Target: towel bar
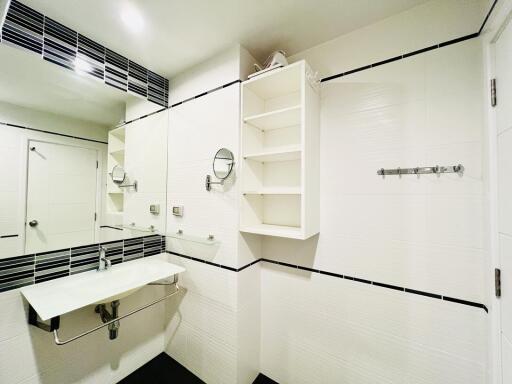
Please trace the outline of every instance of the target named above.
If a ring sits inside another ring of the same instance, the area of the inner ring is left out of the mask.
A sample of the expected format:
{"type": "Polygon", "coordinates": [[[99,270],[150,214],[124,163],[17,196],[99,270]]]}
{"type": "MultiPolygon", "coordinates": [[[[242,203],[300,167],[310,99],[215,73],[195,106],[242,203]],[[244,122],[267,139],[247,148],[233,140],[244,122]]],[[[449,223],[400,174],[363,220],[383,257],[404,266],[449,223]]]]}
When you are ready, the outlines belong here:
{"type": "Polygon", "coordinates": [[[47,332],[53,332],[55,345],[64,345],[76,340],[101,329],[141,311],[178,294],[182,289],[177,282],[177,274],[174,277],[174,282],[168,284],[166,283],[161,283],[155,282],[150,285],[174,285],[176,289],[171,293],[150,303],[133,310],[127,313],[81,333],[66,340],[61,340],[58,332],[60,324],[60,317],[52,318],[49,325],[38,321],[36,312],[30,305],[29,310],[29,323],[47,332]]]}

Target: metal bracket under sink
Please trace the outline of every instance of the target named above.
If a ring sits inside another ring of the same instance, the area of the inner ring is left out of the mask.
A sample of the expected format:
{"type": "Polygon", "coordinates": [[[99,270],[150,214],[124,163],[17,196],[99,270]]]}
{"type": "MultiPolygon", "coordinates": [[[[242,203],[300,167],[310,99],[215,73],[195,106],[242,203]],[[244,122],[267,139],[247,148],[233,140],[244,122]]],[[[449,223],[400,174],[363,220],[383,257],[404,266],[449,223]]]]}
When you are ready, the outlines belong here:
{"type": "Polygon", "coordinates": [[[51,319],[49,324],[39,321],[38,316],[33,307],[29,303],[28,323],[47,332],[53,332],[55,345],[64,345],[76,340],[110,325],[118,322],[121,320],[161,302],[169,298],[174,296],[184,289],[178,285],[178,276],[177,274],[173,276],[173,281],[169,281],[160,280],[147,285],[156,285],[175,286],[175,290],[171,293],[165,296],[131,311],[121,316],[112,319],[68,339],[64,340],[60,339],[58,331],[60,327],[60,315],[51,319]]]}

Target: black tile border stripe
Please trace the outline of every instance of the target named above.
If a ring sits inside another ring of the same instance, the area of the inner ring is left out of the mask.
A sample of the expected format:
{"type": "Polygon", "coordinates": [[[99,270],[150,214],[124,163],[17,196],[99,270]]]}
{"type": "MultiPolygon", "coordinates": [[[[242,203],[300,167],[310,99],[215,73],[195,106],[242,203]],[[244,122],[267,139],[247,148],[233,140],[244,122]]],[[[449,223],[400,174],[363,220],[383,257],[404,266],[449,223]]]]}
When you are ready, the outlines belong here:
{"type": "Polygon", "coordinates": [[[204,96],[210,94],[228,87],[232,85],[241,83],[243,81],[240,79],[235,80],[215,88],[208,91],[203,92],[199,94],[173,104],[169,106],[150,113],[136,118],[122,123],[115,128],[121,127],[146,118],[164,111],[172,109],[183,104],[194,100],[204,96]]]}
{"type": "Polygon", "coordinates": [[[494,1],[489,10],[478,32],[478,34],[481,34],[491,15],[498,1],[499,0],[494,0],[494,1]]]}
{"type": "Polygon", "coordinates": [[[85,138],[77,136],[68,135],[56,132],[53,132],[25,126],[9,123],[4,122],[0,121],[0,125],[3,125],[15,128],[28,130],[33,131],[65,137],[75,139],[87,141],[101,144],[105,144],[108,145],[108,142],[85,138]]]}
{"type": "Polygon", "coordinates": [[[494,1],[486,15],[478,31],[474,33],[463,36],[427,47],[410,52],[377,62],[340,73],[325,77],[320,80],[321,83],[336,79],[345,76],[373,68],[396,61],[404,59],[416,55],[447,46],[465,41],[471,39],[476,38],[480,36],[494,9],[498,1],[499,0],[494,0],[494,1]]]}
{"type": "Polygon", "coordinates": [[[11,235],[4,235],[0,236],[1,239],[8,238],[12,238],[20,236],[17,234],[13,234],[11,235]]]}
{"type": "Polygon", "coordinates": [[[261,262],[272,264],[319,274],[341,279],[349,280],[355,282],[397,291],[405,293],[423,296],[430,298],[483,309],[488,314],[488,309],[484,304],[442,295],[430,292],[422,291],[413,289],[384,283],[355,277],[322,270],[302,266],[263,258],[259,259],[239,268],[236,268],[216,263],[170,251],[165,251],[169,254],[205,264],[219,268],[226,269],[235,272],[240,272],[251,266],[261,262]]]}
{"type": "Polygon", "coordinates": [[[384,60],[360,67],[344,72],[326,77],[321,79],[320,82],[322,83],[342,77],[359,72],[374,68],[383,65],[407,58],[433,50],[461,42],[478,37],[479,33],[477,32],[447,41],[443,42],[424,48],[393,57],[388,59],[384,60]]]}

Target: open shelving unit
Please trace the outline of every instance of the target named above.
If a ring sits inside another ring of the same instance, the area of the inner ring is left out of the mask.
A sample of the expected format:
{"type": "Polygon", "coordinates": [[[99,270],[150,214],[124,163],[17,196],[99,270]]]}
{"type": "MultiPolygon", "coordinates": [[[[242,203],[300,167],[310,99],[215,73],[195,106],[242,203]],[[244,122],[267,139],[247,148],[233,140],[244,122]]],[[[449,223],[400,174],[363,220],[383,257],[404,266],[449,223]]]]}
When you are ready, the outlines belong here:
{"type": "Polygon", "coordinates": [[[319,100],[317,84],[311,80],[311,70],[305,61],[300,61],[288,66],[265,73],[242,83],[241,150],[242,158],[241,177],[240,232],[297,239],[306,239],[319,233],[319,100]]]}
{"type": "MultiPolygon", "coordinates": [[[[109,174],[116,165],[124,167],[125,137],[126,130],[124,126],[110,131],[108,137],[108,157],[107,168],[109,174]]],[[[107,177],[107,213],[112,214],[117,214],[122,215],[124,210],[124,192],[119,186],[112,182],[111,178],[107,177]]]]}

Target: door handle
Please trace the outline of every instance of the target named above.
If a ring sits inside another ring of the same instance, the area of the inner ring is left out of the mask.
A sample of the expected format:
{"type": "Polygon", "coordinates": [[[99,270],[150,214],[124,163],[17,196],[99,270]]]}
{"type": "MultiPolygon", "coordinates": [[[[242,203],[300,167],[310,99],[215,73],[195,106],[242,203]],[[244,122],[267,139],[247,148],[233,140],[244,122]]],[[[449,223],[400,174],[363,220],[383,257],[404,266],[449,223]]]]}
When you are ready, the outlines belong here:
{"type": "Polygon", "coordinates": [[[29,225],[32,227],[36,227],[38,225],[38,221],[37,220],[33,220],[29,222],[29,225]]]}

